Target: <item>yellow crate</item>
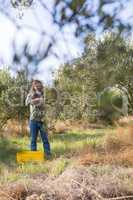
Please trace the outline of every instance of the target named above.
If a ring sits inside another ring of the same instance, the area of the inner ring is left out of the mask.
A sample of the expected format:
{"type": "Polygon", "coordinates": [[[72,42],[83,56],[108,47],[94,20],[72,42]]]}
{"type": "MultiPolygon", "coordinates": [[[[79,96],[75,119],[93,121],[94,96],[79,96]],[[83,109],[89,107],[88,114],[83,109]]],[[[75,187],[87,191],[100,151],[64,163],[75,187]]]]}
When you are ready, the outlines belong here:
{"type": "Polygon", "coordinates": [[[34,161],[32,162],[40,162],[44,161],[44,156],[45,156],[44,152],[38,151],[24,151],[22,152],[18,152],[16,155],[16,159],[18,163],[22,163],[34,161]]]}

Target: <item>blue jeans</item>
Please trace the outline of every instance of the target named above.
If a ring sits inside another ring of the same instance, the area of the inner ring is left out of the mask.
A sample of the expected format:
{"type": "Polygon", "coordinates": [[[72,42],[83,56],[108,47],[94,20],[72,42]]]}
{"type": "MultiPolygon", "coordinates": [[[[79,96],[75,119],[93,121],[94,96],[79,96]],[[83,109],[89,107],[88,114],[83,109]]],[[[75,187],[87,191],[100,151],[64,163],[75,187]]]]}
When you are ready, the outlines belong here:
{"type": "Polygon", "coordinates": [[[48,136],[44,128],[43,123],[44,122],[34,120],[30,120],[29,123],[30,128],[31,142],[31,151],[36,151],[37,149],[37,140],[38,132],[40,132],[40,134],[43,144],[44,152],[48,155],[50,155],[51,154],[50,149],[50,145],[48,140],[48,136]]]}

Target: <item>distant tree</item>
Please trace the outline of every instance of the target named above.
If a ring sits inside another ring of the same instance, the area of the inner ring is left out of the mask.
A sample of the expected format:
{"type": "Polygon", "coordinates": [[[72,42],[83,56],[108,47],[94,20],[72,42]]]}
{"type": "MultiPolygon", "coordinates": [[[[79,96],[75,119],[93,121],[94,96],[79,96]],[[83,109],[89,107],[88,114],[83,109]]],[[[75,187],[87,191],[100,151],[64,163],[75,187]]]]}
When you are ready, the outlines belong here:
{"type": "Polygon", "coordinates": [[[82,67],[82,60],[78,59],[77,60],[70,64],[66,64],[60,69],[56,80],[55,81],[56,88],[59,90],[59,106],[58,104],[59,109],[59,113],[58,117],[62,119],[85,119],[94,120],[95,109],[96,103],[95,84],[93,80],[91,82],[90,80],[90,72],[87,67],[82,67]]]}
{"type": "Polygon", "coordinates": [[[64,119],[69,118],[77,118],[84,119],[84,116],[89,119],[99,116],[99,111],[97,101],[99,95],[105,88],[117,86],[121,90],[127,95],[129,104],[129,113],[133,113],[133,84],[132,77],[133,73],[132,69],[133,63],[132,57],[133,51],[133,47],[132,43],[121,36],[117,34],[111,33],[99,39],[97,41],[93,35],[88,36],[85,41],[86,45],[85,50],[83,54],[80,58],[74,60],[70,63],[65,65],[59,70],[58,75],[55,81],[56,87],[60,89],[61,93],[60,115],[64,117],[64,119]]]}
{"type": "Polygon", "coordinates": [[[12,77],[9,69],[4,69],[0,71],[0,81],[1,85],[0,92],[0,113],[1,111],[0,120],[0,128],[1,128],[6,124],[9,119],[12,120],[12,119],[19,120],[19,121],[21,125],[21,133],[23,128],[23,123],[28,116],[27,108],[25,106],[25,98],[28,91],[30,85],[30,81],[27,80],[24,71],[19,71],[16,76],[17,77],[12,77]]]}
{"type": "MultiPolygon", "coordinates": [[[[132,77],[133,73],[133,67],[132,69],[133,63],[133,58],[132,60],[133,52],[133,46],[132,42],[119,35],[112,33],[97,41],[95,40],[96,51],[95,62],[93,59],[92,64],[92,75],[93,73],[92,79],[95,78],[96,88],[96,93],[100,92],[105,88],[109,86],[113,86],[117,85],[120,89],[123,89],[126,94],[127,94],[129,103],[129,112],[132,113],[133,111],[133,98],[132,94],[133,90],[133,81],[132,77]]],[[[88,53],[87,54],[86,52],[85,57],[90,57],[88,53]]]]}
{"type": "Polygon", "coordinates": [[[11,116],[13,114],[13,110],[9,107],[8,102],[9,100],[7,95],[7,91],[9,87],[9,85],[12,85],[12,79],[10,74],[8,68],[7,68],[3,70],[1,68],[0,73],[0,114],[1,112],[0,117],[0,130],[7,121],[11,116]]]}

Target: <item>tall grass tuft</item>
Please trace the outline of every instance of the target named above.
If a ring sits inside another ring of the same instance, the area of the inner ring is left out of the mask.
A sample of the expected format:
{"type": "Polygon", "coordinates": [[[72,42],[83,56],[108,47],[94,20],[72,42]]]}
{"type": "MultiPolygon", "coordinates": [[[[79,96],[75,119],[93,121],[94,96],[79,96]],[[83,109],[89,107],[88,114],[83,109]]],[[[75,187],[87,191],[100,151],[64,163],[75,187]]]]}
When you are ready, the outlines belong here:
{"type": "Polygon", "coordinates": [[[80,159],[80,163],[83,164],[107,164],[114,164],[128,166],[133,166],[133,125],[129,125],[125,127],[117,127],[115,131],[115,132],[110,133],[106,134],[104,138],[103,137],[103,142],[99,144],[99,148],[95,148],[91,149],[91,152],[89,152],[83,156],[82,154],[82,158],[80,159]]]}

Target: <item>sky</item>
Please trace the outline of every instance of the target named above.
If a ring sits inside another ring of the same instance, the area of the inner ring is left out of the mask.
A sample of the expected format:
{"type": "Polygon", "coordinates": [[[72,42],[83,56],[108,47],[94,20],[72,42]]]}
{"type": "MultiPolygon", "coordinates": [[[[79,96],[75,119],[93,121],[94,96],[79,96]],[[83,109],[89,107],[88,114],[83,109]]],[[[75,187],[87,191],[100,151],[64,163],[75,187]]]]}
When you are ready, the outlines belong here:
{"type": "MultiPolygon", "coordinates": [[[[10,66],[11,61],[12,57],[12,41],[15,36],[18,46],[19,46],[23,45],[24,41],[28,41],[31,48],[33,50],[38,42],[38,35],[37,31],[39,31],[43,26],[43,30],[48,33],[46,34],[53,35],[54,32],[54,36],[56,39],[56,45],[54,48],[54,50],[58,56],[58,59],[52,56],[49,56],[51,57],[45,59],[45,61],[41,62],[39,66],[39,74],[35,75],[34,78],[38,78],[42,80],[45,84],[51,82],[52,78],[52,72],[58,69],[60,65],[66,62],[66,58],[67,56],[67,60],[72,60],[71,59],[81,55],[81,49],[82,49],[80,40],[78,40],[73,36],[72,31],[73,33],[72,26],[70,30],[66,28],[63,38],[62,36],[56,27],[53,26],[51,16],[46,12],[44,12],[39,4],[35,2],[31,8],[24,10],[24,14],[22,18],[19,18],[19,14],[18,9],[14,9],[10,4],[8,8],[8,9],[12,16],[16,18],[17,23],[21,26],[27,25],[35,28],[36,32],[28,29],[24,29],[20,32],[16,34],[16,28],[12,22],[7,18],[1,14],[0,15],[0,62],[5,65],[10,66]]],[[[50,38],[46,38],[44,42],[47,46],[47,41],[50,38]]],[[[50,1],[49,0],[49,5],[47,4],[48,7],[50,5],[50,1]]]]}
{"type": "MultiPolygon", "coordinates": [[[[52,82],[52,71],[56,71],[60,66],[62,64],[66,62],[66,60],[71,60],[74,58],[78,57],[82,54],[83,50],[83,45],[82,40],[74,37],[73,33],[74,27],[68,27],[64,30],[64,34],[62,35],[56,26],[53,26],[51,17],[49,13],[44,11],[38,2],[34,0],[34,3],[31,8],[24,10],[24,14],[22,18],[19,18],[19,14],[18,9],[14,9],[11,5],[9,0],[8,1],[8,12],[10,12],[12,16],[16,18],[17,23],[21,26],[27,25],[32,27],[36,29],[36,31],[25,29],[19,33],[16,34],[16,28],[10,20],[0,13],[0,59],[1,67],[4,65],[10,66],[11,61],[12,57],[12,41],[15,36],[17,43],[19,48],[22,44],[23,46],[24,41],[28,41],[30,46],[33,51],[38,42],[38,32],[41,28],[50,35],[56,37],[56,44],[54,50],[58,56],[58,58],[51,56],[40,63],[39,68],[39,73],[32,78],[38,78],[44,82],[44,83],[49,84],[52,82]]],[[[126,5],[124,10],[119,14],[123,21],[133,20],[133,18],[130,18],[133,10],[133,0],[128,0],[130,1],[126,1],[126,5]]],[[[49,0],[47,5],[50,10],[53,0],[49,0]]],[[[112,12],[111,8],[110,6],[107,10],[106,6],[107,12],[112,12]]],[[[45,38],[44,44],[45,42],[46,46],[49,38],[45,38]]],[[[96,34],[99,36],[99,29],[96,34]]],[[[94,1],[97,3],[97,0],[94,1]]],[[[133,38],[133,33],[132,36],[133,38]]]]}

